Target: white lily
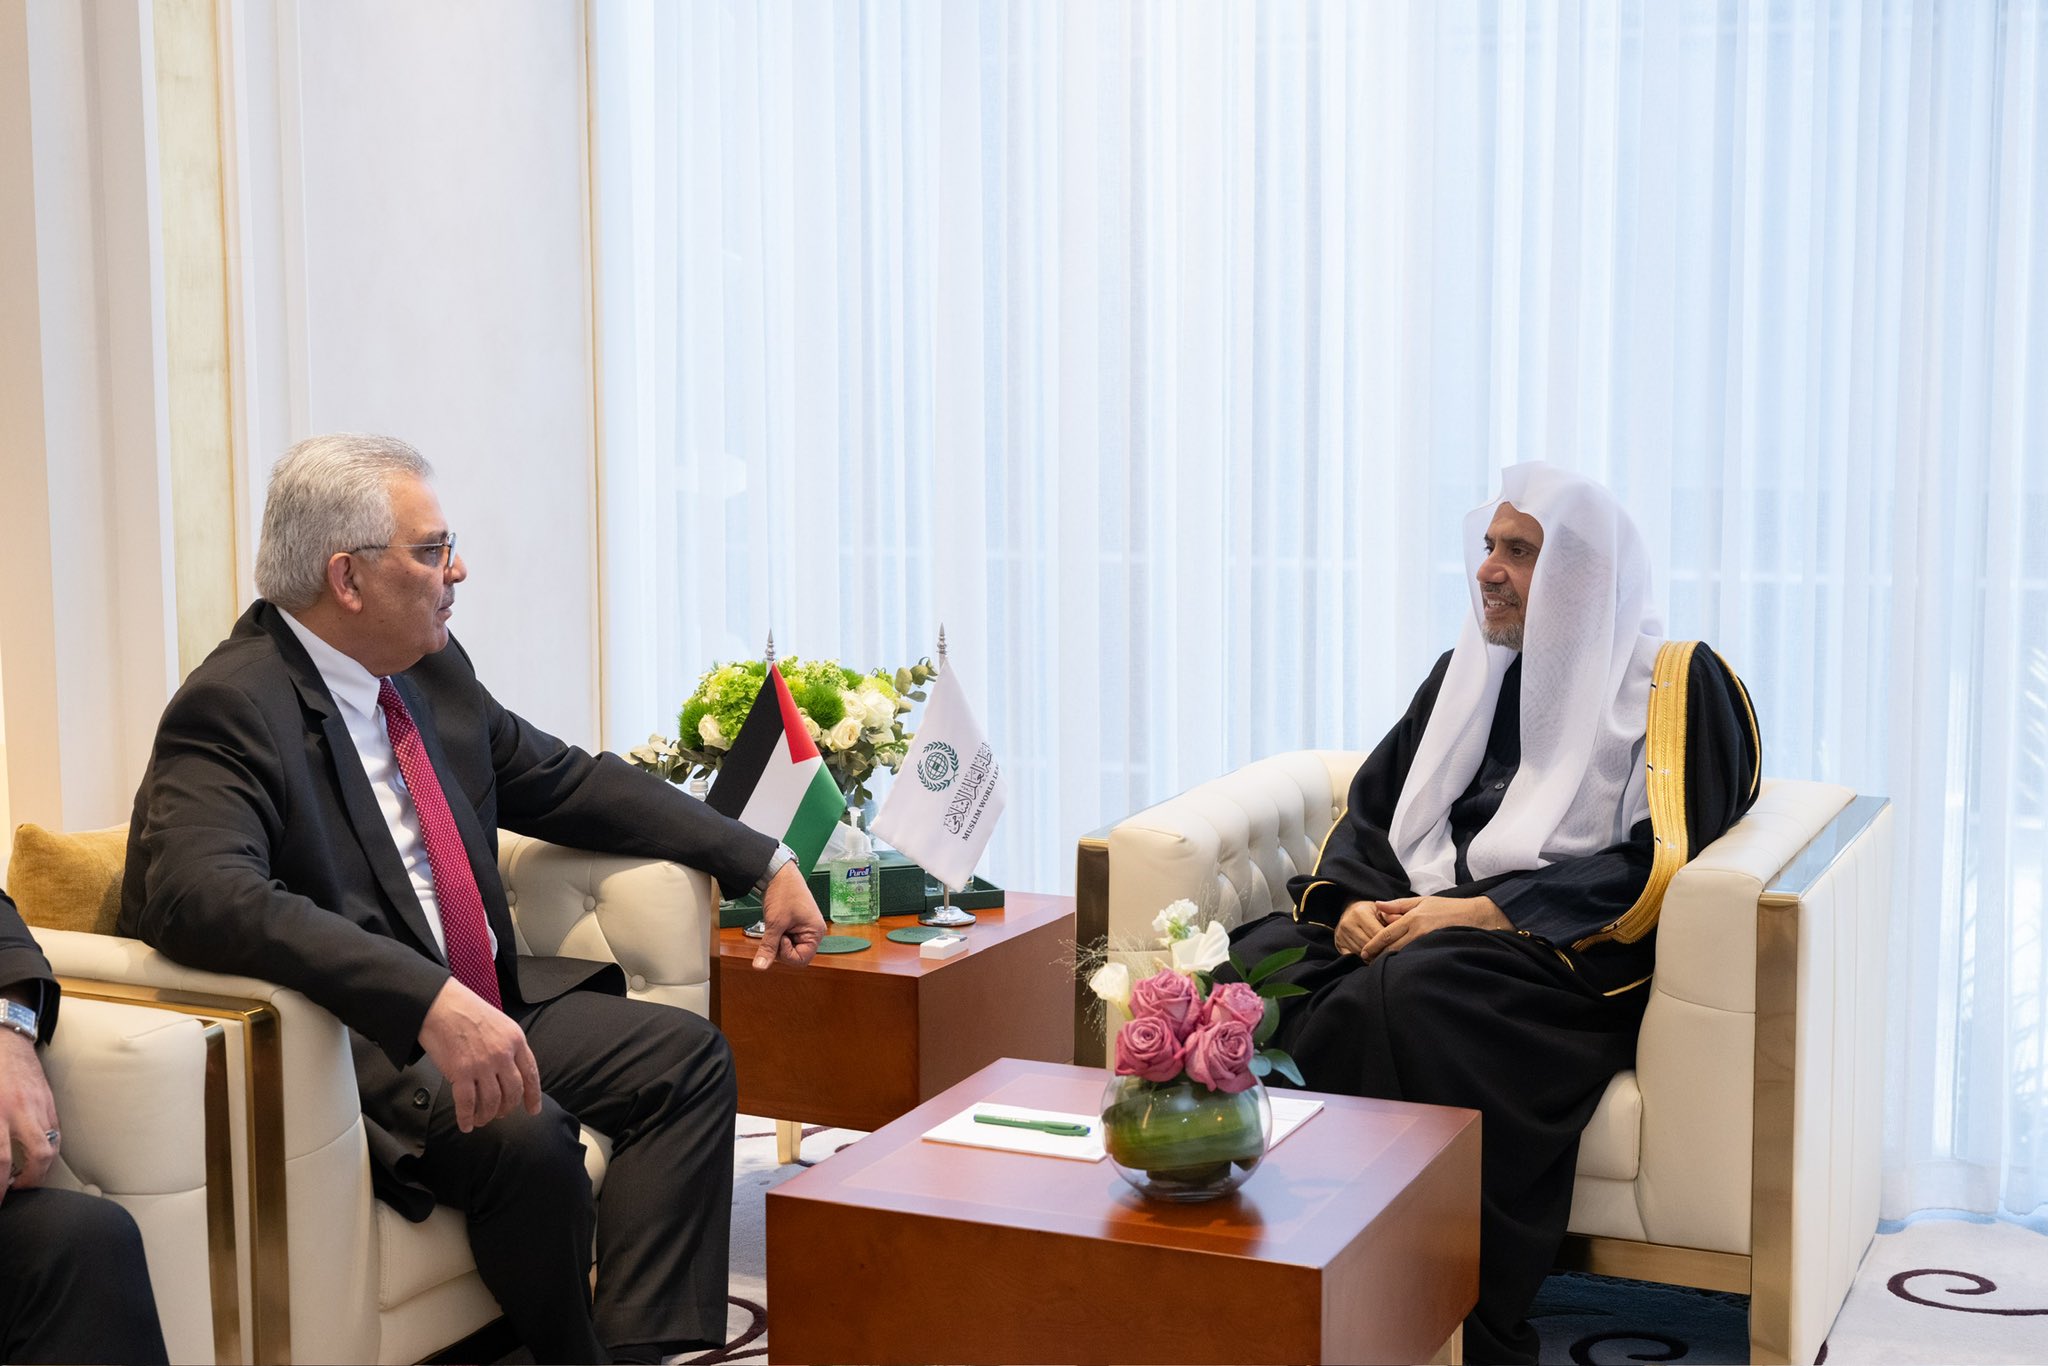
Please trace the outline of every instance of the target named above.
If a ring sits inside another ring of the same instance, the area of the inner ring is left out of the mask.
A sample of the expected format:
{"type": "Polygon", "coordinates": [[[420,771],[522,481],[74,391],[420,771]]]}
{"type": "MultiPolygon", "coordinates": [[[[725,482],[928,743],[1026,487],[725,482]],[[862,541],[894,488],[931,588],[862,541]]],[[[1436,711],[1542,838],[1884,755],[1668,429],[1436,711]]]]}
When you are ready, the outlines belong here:
{"type": "Polygon", "coordinates": [[[1091,975],[1088,985],[1100,999],[1122,1011],[1128,1012],[1132,983],[1128,966],[1121,963],[1106,963],[1091,975]]]}
{"type": "Polygon", "coordinates": [[[1227,932],[1218,924],[1211,922],[1203,927],[1199,934],[1187,939],[1177,940],[1169,945],[1170,961],[1173,968],[1184,973],[1209,972],[1228,959],[1229,945],[1227,932]]]}

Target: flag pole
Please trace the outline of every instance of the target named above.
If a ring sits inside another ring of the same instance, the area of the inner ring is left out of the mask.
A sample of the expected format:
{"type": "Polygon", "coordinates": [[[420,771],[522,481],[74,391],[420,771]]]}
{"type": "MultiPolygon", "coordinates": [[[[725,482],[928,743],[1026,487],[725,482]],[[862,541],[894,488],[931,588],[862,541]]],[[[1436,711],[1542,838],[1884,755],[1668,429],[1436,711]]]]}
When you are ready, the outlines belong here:
{"type": "MultiPolygon", "coordinates": [[[[764,668],[763,687],[768,686],[765,675],[767,671],[773,671],[776,657],[772,626],[767,633],[763,654],[764,668]]],[[[765,905],[763,919],[758,920],[744,930],[746,936],[752,938],[762,937],[765,933],[765,905]]]]}
{"type": "MultiPolygon", "coordinates": [[[[977,917],[951,905],[951,888],[941,879],[942,905],[920,917],[920,923],[929,926],[951,929],[962,929],[976,923],[977,917]]],[[[944,627],[942,621],[938,628],[937,651],[937,673],[943,673],[947,665],[947,647],[944,627]]]]}

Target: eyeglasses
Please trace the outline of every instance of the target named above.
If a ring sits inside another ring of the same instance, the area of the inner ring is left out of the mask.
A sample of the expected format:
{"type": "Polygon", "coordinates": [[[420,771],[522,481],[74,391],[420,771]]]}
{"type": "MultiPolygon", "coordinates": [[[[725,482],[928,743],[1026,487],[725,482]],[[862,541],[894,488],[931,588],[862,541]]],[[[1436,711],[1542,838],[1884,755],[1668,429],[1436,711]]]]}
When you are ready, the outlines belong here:
{"type": "Polygon", "coordinates": [[[393,543],[366,545],[354,547],[345,552],[352,554],[375,550],[400,549],[437,552],[434,559],[421,558],[421,564],[434,564],[438,560],[437,568],[444,572],[451,566],[456,544],[456,534],[451,532],[445,540],[422,543],[393,543]]]}

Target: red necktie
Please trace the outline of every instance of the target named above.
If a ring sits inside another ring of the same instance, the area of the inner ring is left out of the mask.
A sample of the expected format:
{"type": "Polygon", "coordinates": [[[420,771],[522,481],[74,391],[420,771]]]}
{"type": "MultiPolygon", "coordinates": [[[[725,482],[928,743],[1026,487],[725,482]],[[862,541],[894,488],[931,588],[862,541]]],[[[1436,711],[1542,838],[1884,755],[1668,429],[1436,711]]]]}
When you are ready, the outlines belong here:
{"type": "Polygon", "coordinates": [[[457,979],[495,1007],[503,1006],[490,945],[485,909],[468,857],[446,798],[411,715],[389,678],[381,679],[378,700],[404,781],[414,802],[427,853],[445,939],[448,963],[457,979]]]}

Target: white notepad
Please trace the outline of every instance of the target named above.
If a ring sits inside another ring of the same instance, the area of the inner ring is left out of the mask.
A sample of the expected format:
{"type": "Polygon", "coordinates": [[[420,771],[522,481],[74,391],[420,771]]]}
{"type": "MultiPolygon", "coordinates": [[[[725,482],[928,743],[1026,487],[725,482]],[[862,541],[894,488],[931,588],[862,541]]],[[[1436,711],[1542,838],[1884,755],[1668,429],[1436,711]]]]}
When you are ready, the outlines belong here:
{"type": "Polygon", "coordinates": [[[1268,1150],[1277,1145],[1325,1107],[1321,1101],[1290,1097],[1269,1093],[1269,1100],[1273,1115],[1273,1131],[1268,1150]]]}
{"type": "MultiPolygon", "coordinates": [[[[1056,1112],[984,1102],[973,1105],[924,1133],[924,1140],[992,1149],[1020,1152],[1094,1162],[1105,1158],[1100,1116],[1056,1112]],[[976,1122],[977,1113],[1013,1118],[1062,1121],[1088,1125],[1090,1132],[1084,1137],[1049,1134],[1042,1131],[976,1122]]],[[[1320,1101],[1269,1094],[1274,1123],[1269,1151],[1324,1108],[1320,1101]]]]}
{"type": "Polygon", "coordinates": [[[923,1134],[925,1140],[1095,1162],[1105,1158],[1100,1115],[1072,1114],[983,1102],[969,1107],[923,1134]],[[1051,1134],[1035,1130],[975,1122],[975,1114],[987,1114],[1010,1118],[1061,1121],[1087,1125],[1089,1132],[1083,1137],[1051,1134]]]}

